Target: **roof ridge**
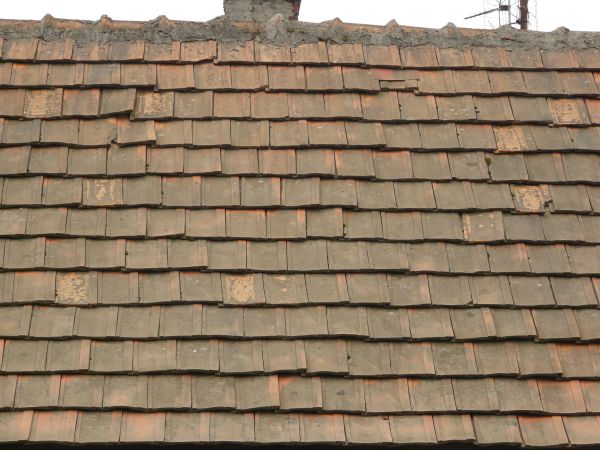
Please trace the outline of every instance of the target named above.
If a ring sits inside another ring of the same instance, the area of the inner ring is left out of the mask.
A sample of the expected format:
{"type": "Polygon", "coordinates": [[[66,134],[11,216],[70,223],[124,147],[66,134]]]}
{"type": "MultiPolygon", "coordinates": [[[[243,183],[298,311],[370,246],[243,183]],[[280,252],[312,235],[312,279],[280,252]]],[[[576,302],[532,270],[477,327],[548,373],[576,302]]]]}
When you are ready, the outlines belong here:
{"type": "Polygon", "coordinates": [[[415,27],[400,25],[394,20],[383,26],[376,25],[345,23],[337,18],[319,23],[286,20],[280,14],[265,23],[228,20],[224,15],[205,22],[169,20],[165,15],[149,21],[122,21],[103,16],[98,21],[59,19],[47,15],[41,20],[26,20],[0,19],[0,37],[8,39],[38,38],[50,41],[71,38],[77,43],[96,42],[127,41],[139,39],[152,43],[168,43],[175,41],[215,40],[225,42],[255,39],[262,42],[280,45],[296,45],[320,41],[344,44],[356,43],[378,45],[397,45],[403,47],[427,45],[458,48],[473,46],[532,49],[551,49],[562,48],[569,49],[600,48],[600,32],[573,31],[562,26],[551,32],[525,31],[516,29],[508,25],[492,30],[460,28],[450,23],[439,29],[415,27]]]}

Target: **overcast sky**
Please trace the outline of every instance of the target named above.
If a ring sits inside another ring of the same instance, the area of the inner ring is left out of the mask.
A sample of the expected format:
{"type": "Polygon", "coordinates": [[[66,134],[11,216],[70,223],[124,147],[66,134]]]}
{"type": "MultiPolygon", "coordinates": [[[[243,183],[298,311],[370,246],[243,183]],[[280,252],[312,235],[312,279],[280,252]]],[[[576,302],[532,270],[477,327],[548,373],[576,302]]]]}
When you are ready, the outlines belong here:
{"type": "MultiPolygon", "coordinates": [[[[500,0],[303,0],[300,17],[303,21],[320,22],[338,17],[345,22],[372,24],[384,24],[393,19],[403,25],[439,28],[450,22],[462,27],[481,28],[492,28],[498,25],[497,12],[484,17],[464,21],[464,17],[492,8],[500,0]]],[[[221,0],[22,0],[1,0],[0,18],[27,19],[40,19],[48,13],[57,18],[83,19],[96,20],[104,14],[118,20],[149,20],[163,14],[171,19],[206,21],[224,13],[221,0]]],[[[562,26],[575,30],[600,31],[600,0],[530,0],[531,12],[537,15],[537,27],[541,31],[550,31],[562,26]]],[[[533,27],[535,29],[536,18],[532,17],[533,27]]],[[[518,0],[511,1],[518,4],[518,0]]]]}

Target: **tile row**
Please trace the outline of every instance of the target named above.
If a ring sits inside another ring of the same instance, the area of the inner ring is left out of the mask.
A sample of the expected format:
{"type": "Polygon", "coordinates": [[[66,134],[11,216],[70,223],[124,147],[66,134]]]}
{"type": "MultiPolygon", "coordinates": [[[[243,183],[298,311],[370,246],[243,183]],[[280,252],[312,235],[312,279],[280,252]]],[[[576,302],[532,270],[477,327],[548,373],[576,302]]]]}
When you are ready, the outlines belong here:
{"type": "MultiPolygon", "coordinates": [[[[169,208],[214,208],[244,209],[249,208],[325,208],[340,207],[356,209],[398,211],[484,211],[495,210],[539,214],[547,212],[597,214],[600,210],[600,186],[553,184],[518,184],[459,181],[438,182],[424,181],[377,181],[345,179],[258,177],[189,176],[167,177],[149,175],[141,177],[111,178],[70,178],[37,176],[0,178],[0,196],[3,207],[36,206],[79,206],[88,207],[161,206],[169,208]]],[[[90,216],[86,220],[97,221],[90,216]]]]}
{"type": "MultiPolygon", "coordinates": [[[[586,71],[537,71],[441,70],[374,69],[334,66],[329,67],[219,64],[119,64],[52,64],[0,63],[0,86],[14,88],[68,88],[77,87],[94,88],[99,87],[122,88],[154,88],[160,91],[177,90],[182,91],[205,90],[224,91],[318,92],[414,92],[425,95],[466,95],[489,96],[521,95],[534,96],[597,98],[600,93],[598,72],[586,71]]],[[[113,100],[112,105],[125,105],[129,101],[123,98],[113,100]]]]}
{"type": "MultiPolygon", "coordinates": [[[[598,307],[600,296],[600,278],[578,277],[501,276],[495,275],[462,276],[389,274],[377,273],[297,274],[277,274],[259,273],[242,275],[229,273],[179,271],[163,272],[66,272],[44,271],[26,272],[0,272],[0,303],[9,305],[39,303],[65,305],[127,305],[171,303],[212,303],[236,306],[252,305],[295,306],[338,304],[365,305],[383,305],[393,307],[463,307],[467,306],[532,308],[565,307],[575,308],[598,307]]],[[[595,318],[588,309],[588,314],[579,316],[581,320],[595,318]]]]}
{"type": "Polygon", "coordinates": [[[221,209],[104,208],[8,208],[0,209],[0,236],[10,238],[26,236],[137,238],[161,238],[168,237],[242,239],[260,240],[334,238],[349,240],[378,240],[410,242],[428,240],[440,240],[470,243],[520,242],[552,242],[600,244],[600,216],[547,213],[543,215],[527,214],[513,214],[499,211],[470,213],[432,212],[392,212],[343,210],[342,208],[253,210],[221,209]]]}
{"type": "MultiPolygon", "coordinates": [[[[502,152],[529,152],[538,150],[559,151],[573,149],[598,152],[600,148],[598,141],[600,126],[582,127],[552,127],[545,125],[498,125],[462,123],[388,123],[333,120],[328,121],[300,120],[281,121],[216,119],[212,120],[132,121],[124,116],[94,119],[44,119],[20,120],[0,118],[1,145],[53,144],[89,147],[109,146],[114,142],[125,145],[131,145],[151,143],[160,146],[228,147],[256,148],[325,147],[385,147],[391,149],[460,150],[492,150],[502,152]]],[[[150,106],[160,105],[159,101],[151,101],[150,106]]]]}
{"type": "Polygon", "coordinates": [[[301,444],[342,444],[434,445],[452,442],[475,443],[483,445],[508,444],[526,447],[581,445],[595,444],[600,438],[600,415],[575,416],[481,415],[458,414],[370,416],[316,413],[287,413],[177,412],[89,411],[65,410],[41,411],[26,410],[0,413],[0,442],[54,442],[83,444],[100,443],[218,443],[301,444]]]}
{"type": "Polygon", "coordinates": [[[429,45],[410,47],[391,45],[338,44],[321,41],[293,46],[275,45],[256,40],[223,42],[213,40],[197,41],[173,41],[169,43],[153,43],[142,40],[102,42],[79,42],[70,38],[48,41],[36,38],[19,39],[5,39],[0,40],[1,59],[7,61],[38,61],[42,62],[75,61],[101,62],[108,61],[184,62],[215,61],[221,63],[265,63],[321,65],[336,64],[368,66],[434,68],[440,67],[457,68],[526,69],[534,70],[547,69],[600,69],[600,56],[595,48],[573,49],[507,49],[499,47],[467,47],[463,49],[437,47],[429,45]]]}
{"type": "MultiPolygon", "coordinates": [[[[323,374],[341,376],[378,378],[403,376],[414,377],[485,377],[490,376],[513,377],[544,377],[568,379],[599,379],[599,353],[598,344],[511,342],[469,342],[461,343],[439,342],[366,342],[354,339],[260,340],[171,339],[163,340],[21,340],[0,340],[3,349],[2,372],[10,374],[61,372],[118,373],[173,373],[206,372],[211,373],[257,375],[257,379],[268,380],[263,374],[280,373],[323,374]]],[[[593,391],[598,402],[599,389],[593,391]]]]}
{"type": "Polygon", "coordinates": [[[425,273],[482,274],[561,274],[600,275],[600,245],[548,244],[544,245],[514,244],[485,245],[481,244],[455,244],[442,242],[412,243],[326,240],[318,239],[302,241],[254,241],[236,240],[218,241],[171,239],[133,240],[120,239],[104,240],[80,238],[39,238],[0,239],[0,254],[4,255],[0,268],[7,270],[48,269],[93,269],[110,270],[114,269],[164,271],[171,269],[271,272],[313,272],[380,271],[425,273]]]}
{"type": "MultiPolygon", "coordinates": [[[[0,89],[0,116],[10,118],[44,119],[77,117],[90,118],[131,113],[132,119],[208,119],[212,118],[231,119],[363,119],[369,121],[398,122],[475,122],[528,123],[585,126],[600,124],[600,100],[593,98],[559,98],[507,96],[487,97],[467,95],[448,96],[418,95],[409,91],[384,91],[376,93],[324,93],[233,92],[205,91],[195,92],[161,91],[157,92],[132,88],[101,89],[97,88],[83,89],[53,88],[47,89],[0,89]]],[[[324,86],[315,86],[308,77],[308,91],[325,90],[324,86]]],[[[339,90],[343,91],[342,74],[341,70],[339,90]]]]}
{"type": "MultiPolygon", "coordinates": [[[[246,307],[229,309],[206,305],[184,305],[124,307],[108,306],[90,308],[19,305],[2,307],[3,321],[0,325],[0,337],[65,338],[75,337],[96,338],[134,338],[145,339],[199,337],[250,338],[353,337],[374,340],[453,340],[457,341],[515,339],[535,339],[541,341],[600,341],[600,332],[592,324],[600,318],[599,307],[587,309],[515,309],[482,307],[474,308],[406,308],[392,309],[372,307],[322,306],[263,308],[246,307]]],[[[241,289],[240,285],[234,285],[233,289],[241,289]]]]}
{"type": "Polygon", "coordinates": [[[215,148],[195,149],[179,147],[113,146],[109,148],[74,148],[50,146],[38,147],[21,146],[0,148],[0,175],[120,176],[138,176],[147,174],[178,175],[215,175],[308,176],[386,180],[394,181],[421,180],[449,181],[453,180],[530,182],[535,183],[600,183],[600,154],[586,153],[499,153],[487,154],[482,151],[457,152],[385,151],[366,149],[221,149],[215,148]]]}
{"type": "Polygon", "coordinates": [[[382,414],[479,413],[520,413],[576,415],[600,413],[600,381],[585,381],[525,380],[496,378],[474,379],[348,379],[328,377],[268,376],[157,375],[147,376],[125,375],[19,375],[15,376],[0,376],[0,384],[3,388],[0,403],[1,409],[85,409],[90,410],[124,408],[149,411],[164,410],[208,411],[215,410],[234,410],[238,412],[269,410],[284,412],[302,411],[306,412],[382,414]]]}

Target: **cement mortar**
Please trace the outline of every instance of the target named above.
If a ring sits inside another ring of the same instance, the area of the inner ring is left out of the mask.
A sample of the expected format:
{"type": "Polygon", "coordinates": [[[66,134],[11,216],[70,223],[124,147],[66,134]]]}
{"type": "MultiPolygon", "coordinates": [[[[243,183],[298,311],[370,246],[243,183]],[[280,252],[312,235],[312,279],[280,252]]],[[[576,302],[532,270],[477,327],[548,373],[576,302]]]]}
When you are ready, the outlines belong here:
{"type": "Polygon", "coordinates": [[[224,0],[224,11],[226,16],[231,20],[252,21],[266,21],[279,14],[288,19],[293,20],[298,18],[297,13],[299,6],[299,0],[224,0]]]}
{"type": "Polygon", "coordinates": [[[167,43],[178,41],[214,40],[224,42],[252,40],[278,45],[294,46],[300,44],[321,41],[336,43],[393,44],[403,47],[430,45],[446,48],[459,48],[475,46],[529,49],[580,49],[591,48],[600,49],[600,32],[576,32],[563,28],[550,32],[521,31],[508,26],[492,30],[461,29],[449,24],[439,30],[399,26],[394,20],[384,26],[345,24],[338,19],[320,23],[291,21],[279,13],[265,22],[236,21],[222,16],[206,22],[172,21],[163,16],[146,22],[113,21],[104,15],[99,21],[83,21],[55,19],[49,15],[38,21],[0,20],[0,36],[6,39],[39,38],[50,41],[72,38],[76,43],[144,40],[153,43],[167,43]]]}

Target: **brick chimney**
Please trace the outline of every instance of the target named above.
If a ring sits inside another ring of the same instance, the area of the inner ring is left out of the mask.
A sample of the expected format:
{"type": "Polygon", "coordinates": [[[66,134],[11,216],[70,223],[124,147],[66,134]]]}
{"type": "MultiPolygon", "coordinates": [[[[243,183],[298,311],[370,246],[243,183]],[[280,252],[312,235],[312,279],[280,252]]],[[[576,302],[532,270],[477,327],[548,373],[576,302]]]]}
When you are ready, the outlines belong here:
{"type": "Polygon", "coordinates": [[[266,22],[274,16],[280,14],[287,19],[297,21],[298,19],[301,0],[224,0],[224,9],[226,17],[231,20],[266,22]]]}

